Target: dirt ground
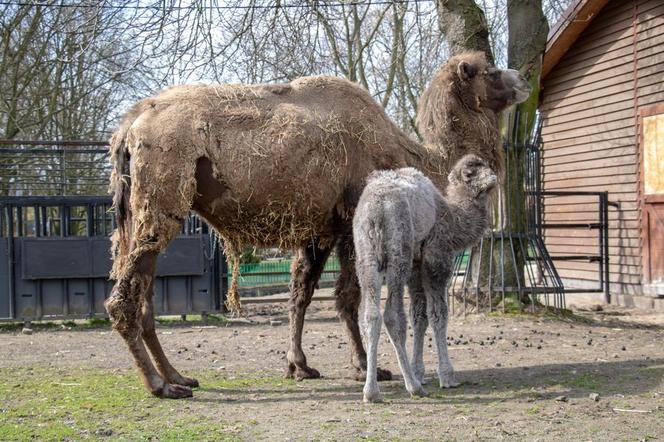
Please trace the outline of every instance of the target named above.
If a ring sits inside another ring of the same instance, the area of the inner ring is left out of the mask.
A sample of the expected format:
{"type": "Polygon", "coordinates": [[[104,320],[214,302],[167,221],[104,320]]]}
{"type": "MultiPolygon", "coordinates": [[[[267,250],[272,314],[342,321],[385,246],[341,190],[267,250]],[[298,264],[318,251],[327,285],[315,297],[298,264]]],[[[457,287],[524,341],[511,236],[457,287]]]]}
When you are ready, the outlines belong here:
{"type": "Polygon", "coordinates": [[[350,379],[348,340],[329,302],[317,302],[310,307],[304,341],[309,364],[322,372],[324,379],[295,382],[283,380],[288,339],[287,313],[283,304],[249,305],[251,323],[171,324],[159,326],[160,340],[175,367],[202,380],[192,399],[175,401],[154,399],[144,392],[120,337],[107,327],[39,330],[28,336],[16,331],[0,332],[0,373],[4,374],[0,390],[6,394],[0,412],[0,438],[119,439],[166,440],[170,439],[295,440],[664,440],[664,316],[619,309],[597,312],[586,310],[561,318],[520,315],[473,315],[452,318],[449,330],[451,357],[463,385],[451,390],[439,390],[435,376],[435,345],[427,338],[426,358],[429,398],[411,399],[404,389],[393,350],[383,330],[378,361],[396,375],[394,381],[380,383],[385,402],[368,405],[362,403],[362,384],[350,379]],[[76,395],[82,378],[95,375],[114,380],[110,390],[100,390],[99,397],[63,405],[61,396],[76,395]],[[119,392],[132,392],[105,407],[94,402],[119,392]],[[40,433],[44,427],[62,425],[66,433],[40,433]],[[89,401],[92,412],[77,410],[89,401]],[[181,433],[163,433],[165,429],[178,427],[181,433]],[[283,321],[281,325],[270,325],[271,318],[283,321]],[[198,425],[193,429],[185,427],[190,422],[198,425]],[[45,398],[36,403],[33,396],[45,398]]]}

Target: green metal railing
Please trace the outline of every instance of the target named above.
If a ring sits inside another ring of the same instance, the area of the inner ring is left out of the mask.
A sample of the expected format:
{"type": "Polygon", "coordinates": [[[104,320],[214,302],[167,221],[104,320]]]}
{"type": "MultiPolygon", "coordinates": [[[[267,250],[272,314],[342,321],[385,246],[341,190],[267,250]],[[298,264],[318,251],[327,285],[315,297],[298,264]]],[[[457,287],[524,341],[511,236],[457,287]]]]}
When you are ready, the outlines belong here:
{"type": "MultiPolygon", "coordinates": [[[[292,260],[282,259],[278,260],[269,260],[256,263],[240,264],[240,278],[238,284],[242,288],[280,285],[289,283],[292,260]]],[[[335,281],[339,271],[339,263],[337,257],[330,257],[326,263],[323,273],[320,279],[321,282],[335,281]]],[[[232,266],[229,266],[229,273],[232,273],[232,266]]]]}
{"type": "MultiPolygon", "coordinates": [[[[290,272],[292,260],[288,259],[280,259],[278,260],[268,260],[255,263],[240,264],[240,278],[238,284],[241,288],[265,287],[289,284],[290,278],[290,272]]],[[[338,275],[340,268],[338,259],[333,255],[327,261],[322,275],[319,281],[324,282],[330,282],[335,281],[338,275]]],[[[465,270],[467,264],[468,256],[467,253],[462,256],[462,265],[465,270]]],[[[229,274],[232,273],[232,266],[229,266],[229,274]]]]}

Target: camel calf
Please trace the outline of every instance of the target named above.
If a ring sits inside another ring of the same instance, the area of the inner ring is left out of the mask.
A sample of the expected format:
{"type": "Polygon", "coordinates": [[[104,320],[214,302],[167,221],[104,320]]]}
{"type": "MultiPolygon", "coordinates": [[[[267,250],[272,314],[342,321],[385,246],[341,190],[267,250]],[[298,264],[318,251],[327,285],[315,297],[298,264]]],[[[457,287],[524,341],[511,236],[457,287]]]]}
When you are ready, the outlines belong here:
{"type": "Polygon", "coordinates": [[[431,181],[414,168],[372,172],[360,198],[353,221],[353,235],[356,253],[356,269],[362,294],[363,312],[362,323],[367,343],[367,374],[364,389],[364,402],[375,402],[380,400],[377,378],[377,349],[381,327],[380,294],[383,279],[387,283],[388,294],[383,318],[391,341],[395,349],[406,388],[412,396],[422,396],[426,394],[422,387],[424,373],[423,352],[424,333],[430,321],[433,327],[438,353],[438,375],[441,389],[457,386],[452,365],[448,357],[446,337],[448,312],[446,289],[455,255],[478,241],[489,224],[488,200],[491,190],[497,185],[497,176],[484,160],[472,154],[463,157],[457,162],[448,176],[447,196],[443,197],[431,181]],[[413,371],[406,352],[407,323],[403,303],[403,289],[407,281],[410,286],[412,326],[414,330],[413,371]]]}

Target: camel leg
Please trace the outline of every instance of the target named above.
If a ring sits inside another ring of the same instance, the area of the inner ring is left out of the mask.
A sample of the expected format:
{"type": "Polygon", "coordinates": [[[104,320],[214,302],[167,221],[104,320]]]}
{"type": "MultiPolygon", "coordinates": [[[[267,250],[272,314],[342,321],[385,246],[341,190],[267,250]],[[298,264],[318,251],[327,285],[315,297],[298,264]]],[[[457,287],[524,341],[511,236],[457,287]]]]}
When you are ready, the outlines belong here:
{"type": "Polygon", "coordinates": [[[199,386],[199,382],[195,379],[182,376],[170,363],[162,348],[155,330],[153,292],[154,282],[153,280],[146,294],[142,317],[143,323],[142,337],[154,359],[157,370],[168,383],[182,385],[195,388],[199,386]]]}
{"type": "MultiPolygon", "coordinates": [[[[352,234],[348,233],[341,238],[337,248],[337,253],[340,264],[340,274],[337,280],[335,289],[336,307],[339,317],[344,322],[351,345],[351,363],[353,367],[353,378],[359,381],[364,381],[366,377],[367,357],[362,342],[358,321],[358,312],[361,299],[361,292],[356,273],[354,258],[354,248],[352,234]]],[[[377,368],[377,381],[392,380],[392,373],[388,370],[377,368]]]]}
{"type": "Polygon", "coordinates": [[[448,355],[447,338],[448,309],[446,291],[451,272],[451,261],[443,259],[438,259],[435,254],[441,251],[431,251],[431,253],[425,251],[422,269],[423,283],[427,306],[427,315],[433,329],[438,356],[438,375],[441,388],[449,388],[458,386],[453,367],[448,355]]]}
{"type": "MultiPolygon", "coordinates": [[[[143,331],[143,325],[153,325],[151,319],[144,319],[144,315],[151,318],[151,288],[156,268],[157,257],[182,228],[182,222],[191,206],[196,184],[194,179],[195,162],[183,159],[181,150],[176,149],[164,150],[154,145],[137,141],[131,133],[126,139],[131,140],[130,185],[124,192],[130,192],[130,209],[124,208],[125,216],[119,217],[118,228],[113,238],[115,254],[112,274],[116,282],[111,297],[104,303],[115,328],[125,341],[134,358],[145,385],[155,396],[173,398],[192,397],[191,387],[175,383],[185,379],[166,376],[170,374],[164,369],[161,375],[150,358],[145,343],[154,351],[160,347],[156,335],[143,331]]],[[[165,357],[162,351],[154,355],[158,367],[163,368],[165,357]]]]}
{"type": "Polygon", "coordinates": [[[153,277],[156,264],[157,252],[152,250],[143,251],[139,248],[131,253],[129,263],[117,281],[110,296],[105,303],[106,309],[113,323],[113,327],[124,339],[134,359],[144,384],[149,391],[157,397],[175,398],[192,397],[192,392],[189,387],[170,383],[164,380],[157,371],[151,361],[141,337],[142,320],[141,315],[146,293],[153,277]]]}
{"type": "Polygon", "coordinates": [[[374,402],[380,402],[381,400],[377,376],[377,357],[381,326],[380,300],[382,280],[382,275],[374,268],[367,268],[367,271],[358,275],[360,279],[360,284],[363,288],[362,292],[363,302],[363,310],[362,325],[367,344],[367,368],[365,385],[363,391],[363,399],[365,403],[374,402]]]}
{"type": "Polygon", "coordinates": [[[395,350],[400,368],[402,373],[407,391],[413,396],[425,396],[426,392],[422,388],[421,384],[414,374],[408,359],[406,348],[407,328],[407,317],[405,313],[403,302],[403,293],[404,287],[403,274],[388,270],[387,275],[388,294],[384,314],[384,320],[388,334],[395,350]]]}
{"type": "Polygon", "coordinates": [[[302,334],[306,310],[310,303],[317,282],[323,270],[326,261],[333,247],[319,248],[315,240],[308,245],[298,250],[292,266],[291,296],[289,303],[289,316],[290,346],[287,354],[288,368],[286,376],[293,379],[320,378],[319,372],[307,365],[306,357],[302,349],[302,334]]]}
{"type": "Polygon", "coordinates": [[[409,282],[410,306],[410,311],[411,325],[413,329],[413,342],[412,365],[416,379],[423,385],[425,384],[424,380],[425,368],[423,358],[423,351],[425,334],[428,326],[427,309],[427,305],[421,278],[421,271],[420,269],[421,263],[416,261],[413,265],[412,273],[409,282]]]}

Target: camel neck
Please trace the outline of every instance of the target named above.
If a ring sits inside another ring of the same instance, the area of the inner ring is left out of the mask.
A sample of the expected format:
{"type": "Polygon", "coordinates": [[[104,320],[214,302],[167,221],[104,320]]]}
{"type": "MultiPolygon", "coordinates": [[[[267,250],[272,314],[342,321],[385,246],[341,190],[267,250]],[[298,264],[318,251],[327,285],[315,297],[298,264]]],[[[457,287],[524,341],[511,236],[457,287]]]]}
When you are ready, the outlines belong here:
{"type": "Polygon", "coordinates": [[[460,194],[451,189],[450,193],[446,196],[445,201],[441,201],[440,218],[441,222],[439,224],[444,227],[447,232],[457,232],[449,237],[450,241],[450,246],[455,250],[462,250],[474,244],[482,234],[487,227],[488,223],[488,212],[487,203],[485,199],[478,200],[465,194],[460,194]]]}
{"type": "Polygon", "coordinates": [[[429,178],[440,191],[444,193],[447,183],[447,176],[448,172],[447,161],[447,154],[442,147],[436,144],[422,144],[412,140],[407,150],[409,155],[406,161],[410,167],[413,167],[419,170],[429,178]]]}

